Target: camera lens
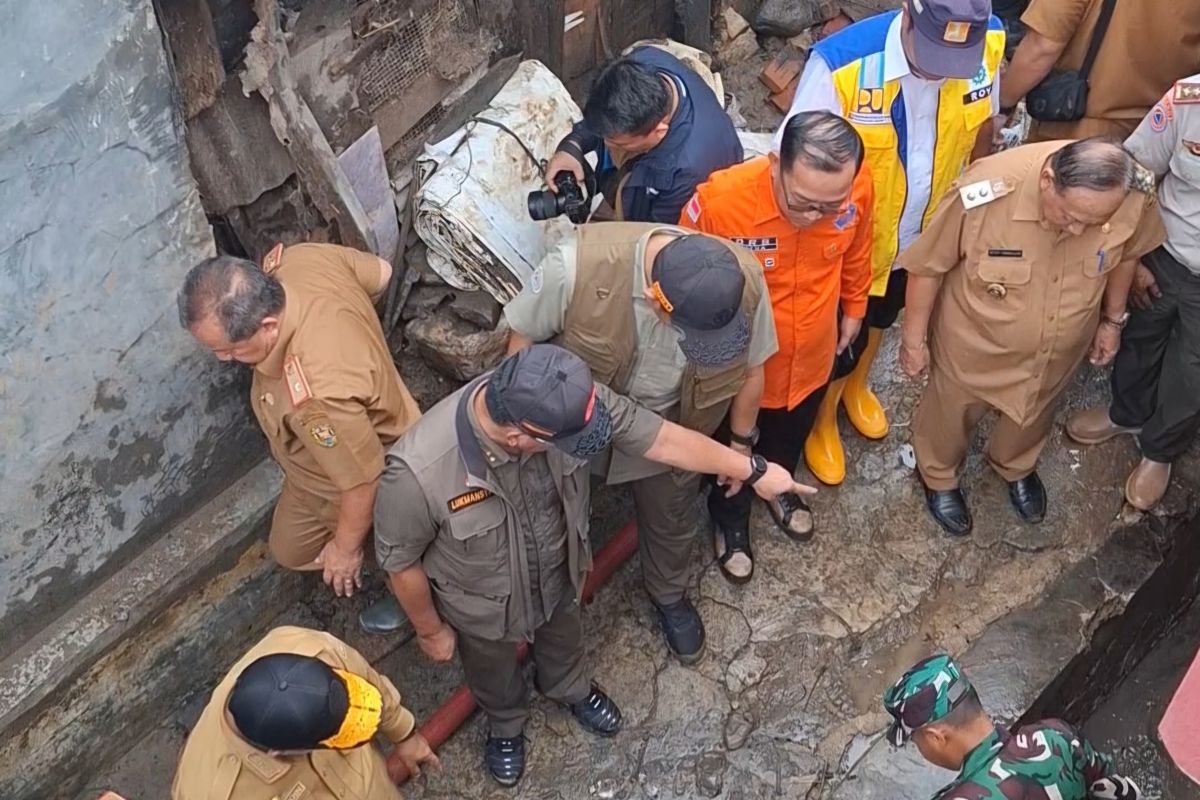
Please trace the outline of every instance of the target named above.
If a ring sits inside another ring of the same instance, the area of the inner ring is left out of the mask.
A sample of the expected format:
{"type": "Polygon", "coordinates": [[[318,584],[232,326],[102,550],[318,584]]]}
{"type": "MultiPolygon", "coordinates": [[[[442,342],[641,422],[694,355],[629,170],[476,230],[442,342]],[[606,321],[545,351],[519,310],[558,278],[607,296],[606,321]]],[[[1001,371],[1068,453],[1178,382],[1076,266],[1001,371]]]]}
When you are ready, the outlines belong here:
{"type": "Polygon", "coordinates": [[[563,213],[559,203],[559,197],[553,192],[546,190],[529,192],[527,199],[527,207],[531,218],[538,221],[550,219],[563,213]]]}

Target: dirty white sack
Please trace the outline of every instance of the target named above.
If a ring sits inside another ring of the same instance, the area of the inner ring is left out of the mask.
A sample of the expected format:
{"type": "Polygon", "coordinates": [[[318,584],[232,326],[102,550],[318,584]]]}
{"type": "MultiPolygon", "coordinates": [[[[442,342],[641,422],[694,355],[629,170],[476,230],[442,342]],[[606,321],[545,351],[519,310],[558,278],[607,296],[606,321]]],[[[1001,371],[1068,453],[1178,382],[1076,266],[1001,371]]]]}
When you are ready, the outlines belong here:
{"type": "MultiPolygon", "coordinates": [[[[525,284],[547,250],[574,227],[565,217],[539,222],[528,216],[527,196],[530,191],[544,188],[539,168],[511,134],[493,125],[471,120],[444,140],[426,145],[416,164],[419,184],[414,206],[414,229],[428,246],[428,265],[450,285],[463,290],[484,289],[503,304],[513,298],[525,284]]],[[[522,63],[489,105],[474,116],[506,125],[544,165],[558,142],[583,115],[558,78],[540,62],[528,59],[522,63]]]]}
{"type": "Polygon", "coordinates": [[[744,150],[744,160],[750,160],[757,157],[771,153],[775,132],[755,132],[740,130],[736,132],[744,150]]]}

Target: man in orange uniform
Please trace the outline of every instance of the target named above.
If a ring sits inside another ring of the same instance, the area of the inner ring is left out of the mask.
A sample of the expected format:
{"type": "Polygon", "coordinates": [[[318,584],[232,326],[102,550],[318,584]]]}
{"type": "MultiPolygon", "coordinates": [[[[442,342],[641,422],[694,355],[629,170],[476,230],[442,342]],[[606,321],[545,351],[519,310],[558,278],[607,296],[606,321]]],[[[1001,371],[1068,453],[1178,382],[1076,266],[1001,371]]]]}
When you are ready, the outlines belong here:
{"type": "MultiPolygon", "coordinates": [[[[765,364],[765,386],[757,430],[741,431],[725,428],[733,448],[756,449],[769,459],[795,471],[831,376],[846,374],[854,367],[851,345],[858,337],[866,311],[871,272],[873,185],[865,167],[862,140],[851,124],[829,111],[808,111],[792,116],[783,130],[779,151],[712,174],[684,208],[680,224],[733,240],[754,252],[762,264],[778,334],[779,350],[765,364]]],[[[753,565],[748,532],[752,495],[744,490],[730,499],[717,489],[709,493],[708,505],[716,527],[717,556],[727,576],[736,581],[749,580],[753,565]]],[[[782,530],[803,541],[812,537],[811,511],[797,496],[769,506],[782,530]]]]}

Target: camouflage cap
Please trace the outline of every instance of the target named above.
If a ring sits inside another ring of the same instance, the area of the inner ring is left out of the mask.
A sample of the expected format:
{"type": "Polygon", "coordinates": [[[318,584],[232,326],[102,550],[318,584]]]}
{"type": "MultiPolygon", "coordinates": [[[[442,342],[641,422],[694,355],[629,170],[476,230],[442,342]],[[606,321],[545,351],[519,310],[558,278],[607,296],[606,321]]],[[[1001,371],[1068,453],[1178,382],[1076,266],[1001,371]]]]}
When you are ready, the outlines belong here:
{"type": "Polygon", "coordinates": [[[928,657],[914,665],[892,686],[883,695],[884,708],[896,719],[887,734],[893,746],[903,746],[915,729],[944,718],[973,690],[956,661],[946,654],[928,657]]]}

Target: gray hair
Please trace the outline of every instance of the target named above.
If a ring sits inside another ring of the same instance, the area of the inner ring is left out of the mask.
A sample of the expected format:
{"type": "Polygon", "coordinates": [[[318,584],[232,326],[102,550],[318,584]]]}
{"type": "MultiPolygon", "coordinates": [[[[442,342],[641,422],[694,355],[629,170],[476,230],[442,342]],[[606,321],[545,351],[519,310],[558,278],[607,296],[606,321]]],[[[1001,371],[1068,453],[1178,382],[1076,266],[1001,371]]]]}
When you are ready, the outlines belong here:
{"type": "Polygon", "coordinates": [[[839,172],[847,163],[854,161],[856,173],[864,159],[864,147],[861,137],[850,123],[836,114],[822,110],[801,112],[789,118],[784,127],[781,139],[779,156],[784,170],[790,170],[798,160],[807,166],[825,172],[839,172]]]}
{"type": "Polygon", "coordinates": [[[1106,137],[1093,137],[1069,143],[1050,157],[1048,164],[1053,172],[1055,189],[1060,193],[1068,189],[1082,189],[1101,192],[1119,189],[1127,191],[1133,186],[1136,164],[1133,158],[1116,140],[1106,137]]]}
{"type": "Polygon", "coordinates": [[[233,343],[245,340],[256,333],[266,317],[276,315],[284,308],[284,289],[277,279],[266,273],[253,261],[226,255],[218,255],[201,262],[190,270],[177,297],[179,318],[183,327],[190,330],[194,325],[214,315],[228,340],[233,343]]]}

